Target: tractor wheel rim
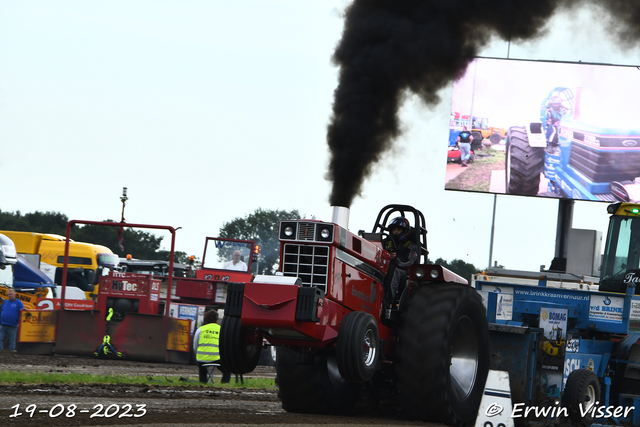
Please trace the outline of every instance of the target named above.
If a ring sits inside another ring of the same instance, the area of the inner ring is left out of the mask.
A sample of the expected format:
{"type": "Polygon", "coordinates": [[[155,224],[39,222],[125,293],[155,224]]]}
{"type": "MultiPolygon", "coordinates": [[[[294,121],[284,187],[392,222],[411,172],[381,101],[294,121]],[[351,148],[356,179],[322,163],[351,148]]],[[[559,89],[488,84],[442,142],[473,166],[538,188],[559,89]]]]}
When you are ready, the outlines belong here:
{"type": "Polygon", "coordinates": [[[473,322],[468,317],[464,317],[459,320],[455,326],[453,339],[451,347],[451,363],[449,368],[452,389],[455,395],[459,400],[463,400],[469,396],[474,387],[476,380],[479,361],[479,354],[477,332],[473,322]]]}
{"type": "Polygon", "coordinates": [[[594,388],[591,384],[587,386],[585,393],[585,400],[584,398],[585,407],[590,409],[596,402],[596,393],[594,388]]]}
{"type": "Polygon", "coordinates": [[[377,350],[377,345],[375,341],[375,337],[373,331],[370,329],[368,329],[364,336],[363,343],[363,354],[364,362],[367,367],[371,366],[374,362],[376,356],[377,350]]]}

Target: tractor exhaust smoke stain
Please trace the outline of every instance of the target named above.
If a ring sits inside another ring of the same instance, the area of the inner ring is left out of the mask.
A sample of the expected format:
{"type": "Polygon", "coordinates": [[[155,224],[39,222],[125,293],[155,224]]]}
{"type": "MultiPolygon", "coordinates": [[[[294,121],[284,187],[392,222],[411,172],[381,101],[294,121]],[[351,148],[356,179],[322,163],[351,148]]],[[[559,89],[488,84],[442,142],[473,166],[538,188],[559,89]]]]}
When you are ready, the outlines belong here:
{"type": "Polygon", "coordinates": [[[603,19],[616,23],[608,26],[620,44],[632,48],[640,46],[640,2],[633,0],[493,0],[356,0],[345,10],[345,24],[342,38],[332,58],[333,62],[340,67],[338,86],[334,93],[333,111],[327,133],[327,140],[331,155],[327,177],[333,183],[329,202],[333,206],[350,207],[355,197],[361,194],[362,186],[382,157],[390,152],[394,142],[401,134],[398,112],[407,92],[417,94],[429,107],[439,104],[438,91],[463,75],[468,64],[483,46],[495,35],[515,43],[536,38],[544,33],[544,25],[557,9],[598,8],[603,19]]]}

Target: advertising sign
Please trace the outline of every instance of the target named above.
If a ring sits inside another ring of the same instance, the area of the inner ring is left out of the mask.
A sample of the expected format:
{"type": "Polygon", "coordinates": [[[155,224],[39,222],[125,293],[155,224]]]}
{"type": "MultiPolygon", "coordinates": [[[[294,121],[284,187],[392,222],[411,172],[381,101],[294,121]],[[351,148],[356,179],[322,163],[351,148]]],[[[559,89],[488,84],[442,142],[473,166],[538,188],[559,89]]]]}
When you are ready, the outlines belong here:
{"type": "Polygon", "coordinates": [[[55,334],[57,315],[56,311],[21,310],[20,315],[20,320],[18,332],[18,342],[27,343],[36,343],[55,342],[55,334]]]}
{"type": "Polygon", "coordinates": [[[191,321],[191,326],[190,333],[193,334],[196,328],[202,325],[205,311],[205,306],[203,305],[181,304],[173,303],[170,306],[170,317],[175,318],[191,321]]]}
{"type": "MultiPolygon", "coordinates": [[[[70,310],[92,310],[96,309],[94,300],[77,300],[65,299],[65,309],[70,310]]],[[[36,306],[37,309],[46,310],[57,310],[61,309],[61,299],[50,299],[40,298],[36,306]]]]}
{"type": "Polygon", "coordinates": [[[167,349],[170,350],[185,352],[191,351],[189,347],[190,341],[189,324],[189,320],[181,319],[169,319],[169,332],[167,338],[167,349]]]}
{"type": "MultiPolygon", "coordinates": [[[[493,285],[482,285],[481,291],[486,292],[494,292],[498,293],[496,303],[496,320],[501,320],[505,321],[512,320],[513,304],[513,294],[514,290],[513,287],[493,285]]],[[[483,301],[486,307],[486,301],[483,301]]]]}
{"type": "Polygon", "coordinates": [[[513,294],[504,294],[502,293],[497,296],[497,300],[496,319],[499,320],[512,320],[513,302],[513,294]]]}
{"type": "Polygon", "coordinates": [[[606,295],[592,295],[590,301],[589,320],[597,320],[612,323],[622,323],[623,310],[624,304],[624,297],[610,297],[606,295]]]}
{"type": "Polygon", "coordinates": [[[629,332],[640,332],[640,300],[632,300],[631,303],[630,317],[629,326],[629,332]]]}
{"type": "Polygon", "coordinates": [[[596,64],[476,58],[468,67],[465,75],[454,83],[453,88],[447,171],[445,189],[466,191],[603,201],[640,201],[640,165],[640,108],[630,94],[640,93],[640,71],[637,67],[596,64]]]}
{"type": "Polygon", "coordinates": [[[549,340],[556,341],[562,338],[566,338],[568,310],[564,309],[550,308],[542,307],[540,310],[540,318],[539,327],[543,329],[545,338],[549,340]]]}

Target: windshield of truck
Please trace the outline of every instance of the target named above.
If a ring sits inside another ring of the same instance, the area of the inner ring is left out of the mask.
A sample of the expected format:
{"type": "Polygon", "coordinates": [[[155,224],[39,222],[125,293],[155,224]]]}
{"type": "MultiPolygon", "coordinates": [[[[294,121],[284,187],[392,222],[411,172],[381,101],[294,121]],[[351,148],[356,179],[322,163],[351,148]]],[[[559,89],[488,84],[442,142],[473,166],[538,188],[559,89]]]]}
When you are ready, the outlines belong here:
{"type": "Polygon", "coordinates": [[[0,265],[0,286],[14,287],[13,286],[13,266],[11,265],[0,265]]]}
{"type": "Polygon", "coordinates": [[[488,118],[474,117],[472,121],[472,128],[475,129],[488,129],[488,118]]]}
{"type": "Polygon", "coordinates": [[[97,260],[98,266],[106,267],[110,269],[114,269],[118,267],[119,263],[119,259],[118,255],[111,253],[112,254],[106,253],[97,253],[97,260]]]}
{"type": "Polygon", "coordinates": [[[237,271],[248,271],[250,267],[251,257],[251,252],[253,245],[251,242],[247,242],[217,239],[208,239],[206,244],[203,262],[203,268],[228,270],[237,271]]]}
{"type": "MultiPolygon", "coordinates": [[[[87,257],[73,256],[69,255],[68,258],[68,265],[70,265],[89,266],[89,267],[93,265],[92,259],[87,257]]],[[[59,255],[57,258],[57,263],[60,264],[64,264],[64,259],[65,259],[64,255],[59,255]]]]}
{"type": "Polygon", "coordinates": [[[603,282],[609,280],[622,281],[628,271],[640,269],[640,218],[624,217],[613,217],[610,223],[605,252],[605,257],[603,261],[601,277],[603,282]]]}

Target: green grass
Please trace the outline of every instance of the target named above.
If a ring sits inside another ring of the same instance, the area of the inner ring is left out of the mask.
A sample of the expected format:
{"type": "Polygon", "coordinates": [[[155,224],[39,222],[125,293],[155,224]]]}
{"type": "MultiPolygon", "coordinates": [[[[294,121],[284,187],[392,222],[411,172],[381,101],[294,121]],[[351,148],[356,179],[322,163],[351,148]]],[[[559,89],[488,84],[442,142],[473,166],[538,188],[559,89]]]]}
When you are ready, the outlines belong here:
{"type": "Polygon", "coordinates": [[[215,380],[215,384],[199,384],[197,375],[187,378],[176,376],[169,377],[159,376],[150,377],[144,376],[116,375],[105,375],[46,373],[12,372],[0,371],[0,384],[6,385],[17,384],[114,384],[181,386],[223,387],[236,388],[253,388],[262,389],[274,387],[276,382],[271,378],[244,378],[244,384],[236,383],[233,375],[230,383],[225,384],[221,384],[219,376],[215,380]]]}
{"type": "Polygon", "coordinates": [[[461,174],[447,182],[446,187],[448,189],[483,192],[489,192],[491,173],[494,170],[504,170],[505,166],[505,156],[504,152],[493,150],[491,152],[492,156],[488,157],[477,157],[461,174]]]}

